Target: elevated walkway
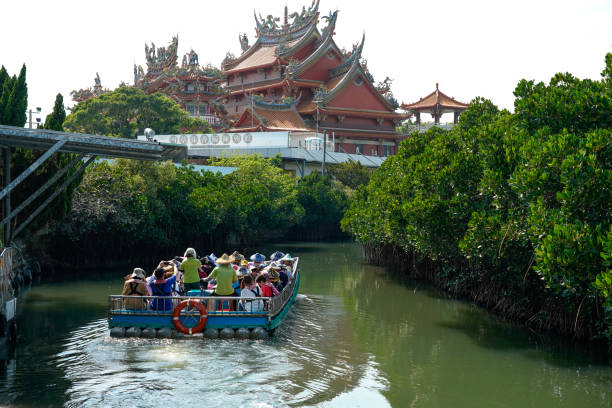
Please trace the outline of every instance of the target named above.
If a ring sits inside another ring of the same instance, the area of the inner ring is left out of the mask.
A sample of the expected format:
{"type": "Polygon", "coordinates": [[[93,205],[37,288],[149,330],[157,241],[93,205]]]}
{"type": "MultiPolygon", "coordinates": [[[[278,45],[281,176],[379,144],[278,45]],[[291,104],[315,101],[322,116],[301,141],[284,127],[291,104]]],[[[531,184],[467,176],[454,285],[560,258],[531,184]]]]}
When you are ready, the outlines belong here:
{"type": "Polygon", "coordinates": [[[182,145],[110,137],[95,135],[61,132],[48,130],[32,129],[0,125],[0,149],[2,149],[3,188],[0,192],[0,200],[4,200],[4,216],[0,223],[0,227],[4,227],[4,245],[8,246],[14,238],[20,232],[43,210],[77,177],[98,157],[113,158],[124,158],[140,160],[179,160],[186,157],[187,151],[186,147],[182,145]],[[29,197],[13,210],[10,192],[37,169],[56,152],[74,153],[78,155],[68,165],[61,169],[36,191],[32,191],[29,197]],[[11,148],[23,148],[44,151],[29,167],[16,177],[12,179],[11,170],[11,148]],[[28,218],[24,220],[11,231],[12,222],[19,213],[48,189],[59,181],[70,169],[75,169],[46,199],[28,218]]]}

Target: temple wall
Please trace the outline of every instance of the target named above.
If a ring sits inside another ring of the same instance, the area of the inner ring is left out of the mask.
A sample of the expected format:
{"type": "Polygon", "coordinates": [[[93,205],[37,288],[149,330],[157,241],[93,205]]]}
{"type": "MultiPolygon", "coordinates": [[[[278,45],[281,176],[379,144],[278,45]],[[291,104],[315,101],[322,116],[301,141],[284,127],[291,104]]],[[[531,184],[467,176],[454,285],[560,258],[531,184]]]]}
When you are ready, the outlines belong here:
{"type": "Polygon", "coordinates": [[[280,71],[277,66],[272,67],[266,67],[264,73],[264,68],[261,68],[258,73],[258,70],[244,71],[242,81],[240,73],[235,73],[231,75],[228,82],[225,83],[230,85],[227,86],[249,86],[254,83],[264,81],[281,78],[280,71]]]}
{"type": "Polygon", "coordinates": [[[325,54],[302,74],[299,78],[321,81],[327,81],[329,76],[329,70],[337,66],[341,63],[341,59],[334,53],[330,51],[333,56],[331,59],[328,57],[329,53],[325,54]]]}

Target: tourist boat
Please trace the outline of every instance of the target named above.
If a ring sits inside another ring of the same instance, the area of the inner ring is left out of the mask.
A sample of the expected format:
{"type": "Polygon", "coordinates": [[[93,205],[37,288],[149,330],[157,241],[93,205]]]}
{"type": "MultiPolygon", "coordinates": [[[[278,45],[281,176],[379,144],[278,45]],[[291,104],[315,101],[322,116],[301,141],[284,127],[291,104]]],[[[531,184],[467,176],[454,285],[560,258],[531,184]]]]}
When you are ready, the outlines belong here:
{"type": "Polygon", "coordinates": [[[259,339],[267,337],[279,326],[291,307],[297,295],[301,277],[299,269],[299,258],[295,258],[293,276],[279,295],[271,298],[266,297],[254,298],[207,296],[205,292],[190,291],[188,296],[173,296],[169,297],[109,295],[108,322],[112,337],[181,338],[197,337],[218,338],[250,338],[259,339]],[[124,307],[142,299],[142,304],[156,302],[161,305],[169,305],[165,310],[150,310],[146,307],[135,309],[124,307]]]}

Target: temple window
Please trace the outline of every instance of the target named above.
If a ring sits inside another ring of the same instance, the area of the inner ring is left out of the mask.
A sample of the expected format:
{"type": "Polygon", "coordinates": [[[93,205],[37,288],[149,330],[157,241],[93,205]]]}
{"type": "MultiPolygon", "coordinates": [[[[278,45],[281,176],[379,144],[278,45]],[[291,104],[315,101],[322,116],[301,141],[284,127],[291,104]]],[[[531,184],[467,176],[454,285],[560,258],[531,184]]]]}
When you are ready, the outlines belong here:
{"type": "Polygon", "coordinates": [[[263,71],[264,75],[264,79],[267,79],[267,70],[268,72],[267,68],[264,68],[263,71]]]}
{"type": "Polygon", "coordinates": [[[195,105],[191,104],[187,104],[186,107],[187,112],[192,116],[196,115],[195,114],[195,105]]]}
{"type": "Polygon", "coordinates": [[[195,88],[193,84],[188,84],[187,87],[187,92],[194,92],[195,90],[195,88]]]}
{"type": "Polygon", "coordinates": [[[205,104],[200,104],[199,107],[199,115],[204,115],[208,114],[207,109],[207,105],[205,104]]]}
{"type": "Polygon", "coordinates": [[[358,144],[355,144],[355,153],[357,154],[361,154],[362,152],[362,146],[358,144]]]}

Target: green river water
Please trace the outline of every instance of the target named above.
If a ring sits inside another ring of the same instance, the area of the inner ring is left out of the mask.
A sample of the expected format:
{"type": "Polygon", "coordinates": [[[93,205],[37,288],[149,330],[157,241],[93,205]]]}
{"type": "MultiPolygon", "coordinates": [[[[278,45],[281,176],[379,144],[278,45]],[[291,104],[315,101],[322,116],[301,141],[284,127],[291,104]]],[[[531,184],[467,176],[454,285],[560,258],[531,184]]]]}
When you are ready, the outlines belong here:
{"type": "Polygon", "coordinates": [[[357,243],[294,243],[265,250],[284,249],[301,258],[302,283],[297,301],[276,334],[268,340],[155,340],[110,338],[106,320],[107,295],[121,292],[123,272],[91,274],[91,278],[72,282],[35,286],[20,297],[18,307],[19,343],[14,353],[4,356],[0,366],[0,404],[21,407],[148,407],[152,406],[259,407],[612,407],[612,366],[608,365],[605,352],[529,332],[464,302],[452,300],[422,283],[405,280],[382,268],[364,264],[357,243]]]}

